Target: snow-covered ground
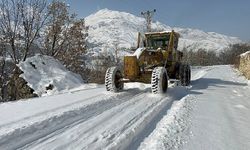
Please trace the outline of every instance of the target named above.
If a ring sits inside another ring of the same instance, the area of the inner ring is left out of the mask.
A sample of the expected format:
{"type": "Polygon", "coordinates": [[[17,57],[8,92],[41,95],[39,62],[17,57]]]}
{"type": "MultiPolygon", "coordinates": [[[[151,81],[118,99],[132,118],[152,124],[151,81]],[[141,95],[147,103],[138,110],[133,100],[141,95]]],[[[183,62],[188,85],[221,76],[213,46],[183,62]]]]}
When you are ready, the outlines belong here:
{"type": "Polygon", "coordinates": [[[193,90],[199,93],[196,97],[196,102],[194,110],[192,113],[192,125],[190,129],[192,136],[190,140],[184,149],[210,149],[245,150],[250,149],[250,83],[235,70],[228,66],[217,66],[212,69],[207,75],[202,78],[198,80],[193,82],[193,90]]]}
{"type": "Polygon", "coordinates": [[[250,122],[250,85],[239,73],[229,66],[215,66],[211,67],[197,67],[192,69],[192,86],[188,87],[182,87],[170,86],[166,95],[152,95],[150,89],[150,85],[137,83],[132,83],[126,84],[125,91],[118,93],[110,93],[105,91],[105,87],[101,85],[83,85],[66,93],[57,95],[14,102],[4,103],[0,104],[0,149],[36,149],[40,150],[55,149],[139,149],[188,149],[192,150],[207,149],[250,149],[250,130],[249,126],[250,122]]]}

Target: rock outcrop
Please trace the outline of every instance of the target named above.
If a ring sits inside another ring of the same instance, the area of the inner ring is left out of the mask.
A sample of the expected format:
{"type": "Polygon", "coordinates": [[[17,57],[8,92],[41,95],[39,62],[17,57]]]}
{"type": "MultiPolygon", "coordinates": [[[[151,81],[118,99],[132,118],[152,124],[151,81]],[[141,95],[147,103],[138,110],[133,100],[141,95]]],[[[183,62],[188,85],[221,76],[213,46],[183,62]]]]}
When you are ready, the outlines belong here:
{"type": "Polygon", "coordinates": [[[240,55],[239,69],[243,74],[245,77],[246,75],[246,78],[250,80],[250,51],[247,52],[240,55]]]}

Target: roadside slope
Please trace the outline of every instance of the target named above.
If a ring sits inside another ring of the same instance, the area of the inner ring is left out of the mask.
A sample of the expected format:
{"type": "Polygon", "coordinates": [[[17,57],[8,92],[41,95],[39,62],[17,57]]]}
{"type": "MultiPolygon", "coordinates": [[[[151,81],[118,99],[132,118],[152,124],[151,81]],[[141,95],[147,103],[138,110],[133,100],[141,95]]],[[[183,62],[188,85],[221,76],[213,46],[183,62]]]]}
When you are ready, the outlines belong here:
{"type": "Polygon", "coordinates": [[[183,148],[184,149],[196,150],[200,149],[207,150],[213,149],[215,150],[219,149],[236,150],[244,150],[250,148],[250,116],[250,87],[248,84],[246,79],[238,74],[231,66],[217,66],[206,74],[203,78],[193,81],[191,90],[196,92],[203,93],[196,96],[196,104],[194,109],[192,113],[192,125],[190,129],[192,136],[190,140],[183,148]]]}

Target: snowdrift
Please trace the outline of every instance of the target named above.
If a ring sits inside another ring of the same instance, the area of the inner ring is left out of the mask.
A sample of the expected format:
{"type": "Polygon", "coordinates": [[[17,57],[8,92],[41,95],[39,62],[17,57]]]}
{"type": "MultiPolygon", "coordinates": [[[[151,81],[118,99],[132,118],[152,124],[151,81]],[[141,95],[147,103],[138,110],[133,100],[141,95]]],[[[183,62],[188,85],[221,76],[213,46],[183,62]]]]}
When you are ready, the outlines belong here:
{"type": "Polygon", "coordinates": [[[79,86],[83,83],[83,81],[80,76],[69,71],[57,60],[56,60],[52,57],[38,54],[40,55],[37,55],[29,58],[25,61],[18,64],[19,68],[24,72],[20,76],[28,82],[28,86],[30,86],[38,96],[49,95],[50,95],[66,90],[79,86]]]}
{"type": "Polygon", "coordinates": [[[249,80],[250,78],[250,51],[246,52],[240,55],[240,58],[239,69],[249,80]]]}

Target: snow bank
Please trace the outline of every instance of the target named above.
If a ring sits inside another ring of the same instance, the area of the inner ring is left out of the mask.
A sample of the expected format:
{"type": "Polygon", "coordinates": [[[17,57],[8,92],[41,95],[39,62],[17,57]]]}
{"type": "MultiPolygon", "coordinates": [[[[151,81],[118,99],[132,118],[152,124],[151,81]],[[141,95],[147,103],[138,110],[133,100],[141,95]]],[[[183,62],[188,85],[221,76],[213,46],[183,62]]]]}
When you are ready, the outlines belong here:
{"type": "Polygon", "coordinates": [[[239,56],[244,57],[250,56],[250,51],[248,51],[244,53],[239,56]]]}
{"type": "Polygon", "coordinates": [[[187,95],[180,100],[175,102],[172,106],[170,110],[168,112],[157,125],[155,130],[143,141],[138,149],[141,150],[147,150],[172,149],[179,149],[186,141],[186,136],[190,136],[189,135],[187,127],[189,126],[190,122],[189,116],[190,112],[192,109],[191,101],[193,101],[193,97],[189,95],[187,95]]]}
{"type": "Polygon", "coordinates": [[[37,55],[30,58],[29,58],[25,61],[18,64],[19,68],[24,72],[20,76],[28,82],[28,86],[30,86],[34,91],[37,95],[41,96],[54,94],[66,90],[76,87],[80,86],[83,82],[83,81],[80,76],[73,73],[67,70],[59,61],[54,59],[53,57],[42,55],[37,55]]]}

